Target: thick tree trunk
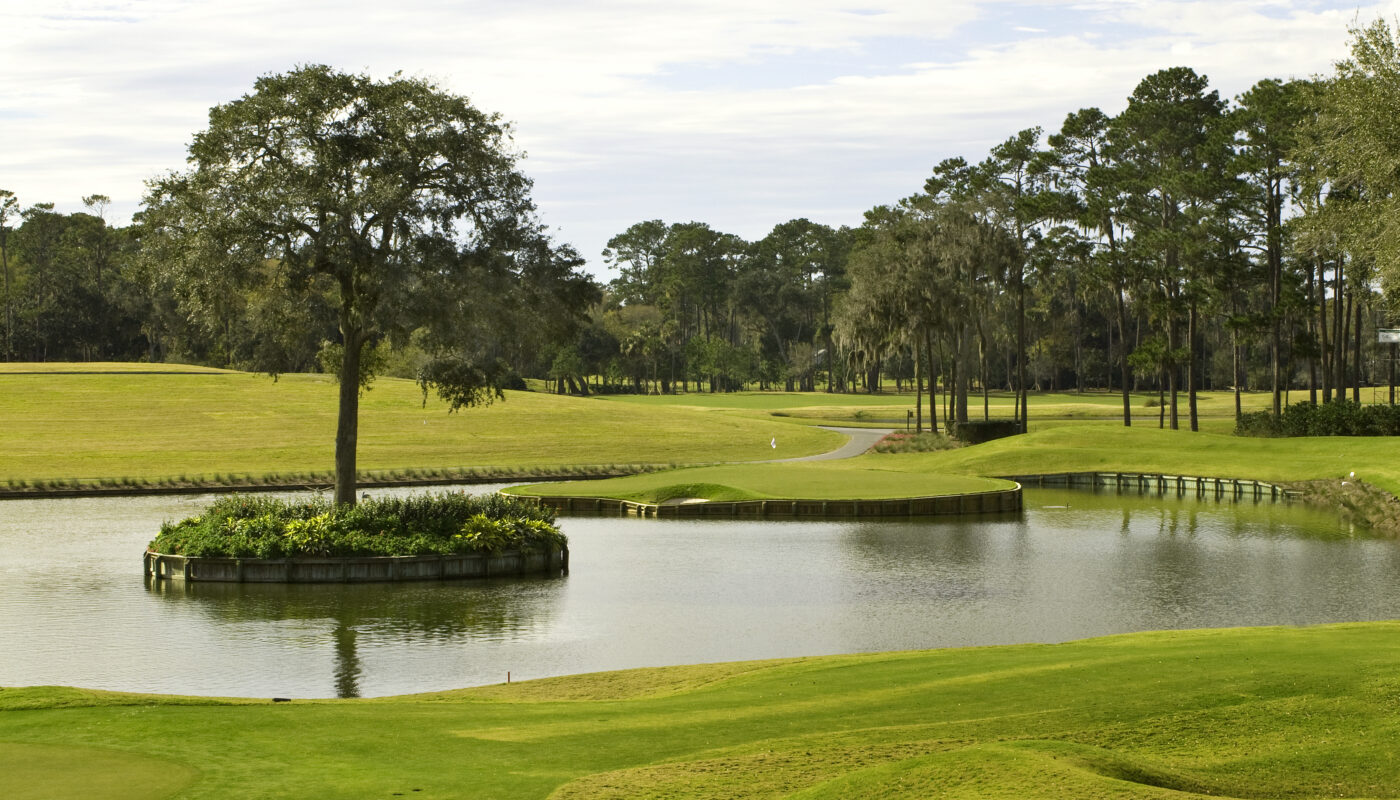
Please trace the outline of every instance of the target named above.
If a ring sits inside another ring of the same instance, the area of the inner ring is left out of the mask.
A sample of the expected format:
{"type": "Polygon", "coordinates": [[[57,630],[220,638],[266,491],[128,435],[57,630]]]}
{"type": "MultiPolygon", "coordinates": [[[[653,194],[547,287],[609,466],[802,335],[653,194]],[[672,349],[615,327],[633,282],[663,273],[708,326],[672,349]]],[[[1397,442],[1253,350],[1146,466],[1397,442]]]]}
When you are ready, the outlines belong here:
{"type": "Polygon", "coordinates": [[[937,417],[937,372],[934,366],[933,350],[931,336],[926,329],[924,335],[924,350],[928,368],[928,392],[930,433],[939,433],[939,427],[937,417]]]}
{"type": "Polygon", "coordinates": [[[1170,406],[1169,413],[1171,430],[1179,430],[1178,387],[1179,369],[1174,355],[1177,348],[1175,319],[1167,322],[1168,336],[1168,358],[1166,372],[1170,406]]]}
{"type": "Polygon", "coordinates": [[[1132,423],[1131,401],[1130,394],[1130,367],[1128,359],[1129,355],[1127,343],[1127,322],[1126,305],[1121,287],[1118,288],[1116,301],[1119,335],[1121,383],[1123,414],[1123,423],[1125,427],[1130,427],[1132,423]]]}
{"type": "Polygon", "coordinates": [[[922,408],[923,396],[923,384],[921,355],[917,335],[913,344],[914,370],[914,378],[916,386],[915,425],[915,433],[922,433],[923,423],[923,412],[922,408]]]}
{"type": "Polygon", "coordinates": [[[949,377],[945,391],[945,422],[950,428],[955,419],[956,397],[961,375],[962,366],[959,361],[958,347],[956,340],[953,344],[949,370],[949,377]]]}
{"type": "Polygon", "coordinates": [[[13,307],[10,271],[8,263],[7,237],[8,231],[0,226],[0,265],[3,265],[5,304],[5,330],[4,349],[0,357],[7,361],[13,356],[12,345],[13,321],[13,307]]]}
{"type": "Polygon", "coordinates": [[[1355,299],[1355,320],[1353,336],[1354,347],[1352,360],[1354,377],[1353,388],[1353,402],[1359,405],[1361,401],[1361,386],[1363,378],[1361,352],[1362,343],[1363,305],[1362,299],[1358,295],[1355,299]]]}
{"type": "Polygon", "coordinates": [[[1024,266],[1022,266],[1022,273],[1017,280],[1017,384],[1020,428],[1022,433],[1028,432],[1028,424],[1027,391],[1025,373],[1026,349],[1026,320],[1024,292],[1024,266]]]}
{"type": "Polygon", "coordinates": [[[1274,180],[1269,182],[1267,208],[1267,255],[1270,272],[1271,354],[1272,392],[1272,411],[1276,421],[1282,414],[1281,342],[1281,323],[1279,312],[1281,298],[1282,268],[1282,241],[1281,232],[1282,194],[1274,180]]]}
{"type": "Polygon", "coordinates": [[[335,454],[335,493],[334,500],[336,505],[355,505],[357,482],[357,443],[360,357],[363,340],[362,333],[349,325],[342,314],[343,349],[339,385],[339,399],[335,454]]]}
{"type": "Polygon", "coordinates": [[[1343,279],[1343,265],[1339,258],[1334,271],[1334,278],[1332,356],[1334,373],[1333,378],[1334,397],[1338,400],[1344,399],[1346,382],[1344,335],[1343,331],[1344,305],[1345,297],[1343,279]]]}
{"type": "Polygon", "coordinates": [[[1240,378],[1241,366],[1241,355],[1237,329],[1231,329],[1232,347],[1232,380],[1234,387],[1235,420],[1238,426],[1242,414],[1241,382],[1240,378]]]}
{"type": "MultiPolygon", "coordinates": [[[[1315,354],[1309,356],[1309,388],[1310,402],[1316,406],[1318,399],[1318,387],[1317,358],[1315,354]]],[[[1313,262],[1307,259],[1306,276],[1307,295],[1310,301],[1316,302],[1316,286],[1314,280],[1313,262]]],[[[1314,332],[1316,323],[1310,312],[1306,317],[1308,330],[1314,332]]]]}
{"type": "Polygon", "coordinates": [[[1197,395],[1197,384],[1198,380],[1197,371],[1197,329],[1198,313],[1194,302],[1189,309],[1188,323],[1187,364],[1187,383],[1189,424],[1191,432],[1199,432],[1197,395]]]}
{"type": "Polygon", "coordinates": [[[1318,333],[1318,346],[1321,359],[1322,389],[1322,400],[1324,404],[1332,401],[1332,370],[1330,326],[1328,312],[1328,303],[1326,295],[1326,287],[1325,270],[1321,261],[1318,262],[1318,317],[1316,321],[1318,333]]]}
{"type": "Polygon", "coordinates": [[[984,415],[983,416],[984,421],[989,421],[989,390],[988,379],[987,346],[985,335],[979,326],[979,348],[980,376],[984,415]]]}
{"type": "Polygon", "coordinates": [[[957,421],[961,423],[968,423],[968,399],[970,387],[971,371],[971,333],[968,325],[963,325],[959,333],[959,350],[958,359],[960,363],[958,371],[958,380],[956,388],[955,413],[957,421]]]}
{"type": "Polygon", "coordinates": [[[1162,373],[1159,377],[1158,390],[1159,426],[1159,430],[1165,428],[1165,422],[1166,404],[1164,390],[1166,380],[1165,375],[1168,370],[1164,366],[1162,373]]]}

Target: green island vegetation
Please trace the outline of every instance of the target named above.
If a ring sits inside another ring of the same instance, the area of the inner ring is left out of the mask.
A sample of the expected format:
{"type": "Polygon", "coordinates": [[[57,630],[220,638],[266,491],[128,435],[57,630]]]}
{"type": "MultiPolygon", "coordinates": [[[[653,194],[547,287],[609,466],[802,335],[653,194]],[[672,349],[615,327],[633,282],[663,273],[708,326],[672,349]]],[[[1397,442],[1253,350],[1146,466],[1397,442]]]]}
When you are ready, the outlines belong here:
{"type": "Polygon", "coordinates": [[[460,492],[399,498],[367,499],[353,506],[333,504],[321,497],[299,503],[239,494],[219,499],[199,516],[164,524],[149,548],[156,553],[184,556],[276,559],[300,557],[393,556],[445,555],[466,553],[539,552],[567,545],[567,538],[554,524],[554,513],[538,505],[497,494],[472,496],[460,492]]]}
{"type": "Polygon", "coordinates": [[[658,798],[799,797],[803,798],[1048,797],[1390,797],[1400,792],[1396,754],[1400,626],[1390,621],[1309,627],[1149,632],[1066,643],[851,655],[622,671],[369,700],[269,701],[126,694],[54,687],[0,689],[0,792],[14,800],[49,796],[34,779],[52,772],[73,797],[110,785],[116,797],[324,797],[658,798]]]}

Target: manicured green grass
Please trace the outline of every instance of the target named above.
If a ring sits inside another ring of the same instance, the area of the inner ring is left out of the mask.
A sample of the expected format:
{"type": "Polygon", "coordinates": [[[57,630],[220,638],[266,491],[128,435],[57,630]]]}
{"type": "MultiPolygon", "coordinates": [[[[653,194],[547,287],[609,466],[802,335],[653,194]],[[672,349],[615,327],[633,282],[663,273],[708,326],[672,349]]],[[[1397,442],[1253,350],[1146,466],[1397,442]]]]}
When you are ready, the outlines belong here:
{"type": "Polygon", "coordinates": [[[889,406],[900,405],[906,399],[912,404],[914,396],[912,391],[906,394],[887,393],[871,394],[830,394],[823,392],[747,392],[703,393],[697,392],[668,395],[609,395],[600,397],[607,401],[649,406],[658,406],[760,410],[784,410],[811,407],[840,407],[889,406]]]}
{"type": "MultiPolygon", "coordinates": [[[[0,371],[0,481],[69,478],[152,478],[240,473],[259,475],[332,469],[337,387],[331,378],[319,375],[283,375],[276,382],[263,375],[232,372],[173,374],[21,374],[0,371]]],[[[412,381],[380,378],[362,398],[359,440],[359,465],[362,470],[480,466],[535,466],[628,463],[698,463],[753,460],[821,453],[840,446],[840,435],[763,416],[739,417],[683,409],[650,407],[515,391],[491,406],[448,414],[445,405],[430,395],[425,409],[420,388],[412,381]]],[[[38,365],[101,370],[110,365],[38,365]]],[[[13,370],[36,365],[8,365],[13,370]]]]}
{"type": "Polygon", "coordinates": [[[137,800],[141,798],[166,797],[193,783],[200,773],[197,768],[167,759],[94,747],[8,743],[0,742],[0,791],[9,800],[54,800],[58,798],[102,798],[106,800],[137,800]]]}
{"type": "Polygon", "coordinates": [[[1013,487],[1009,482],[963,475],[936,474],[919,471],[899,471],[853,467],[847,460],[832,462],[727,465],[673,470],[600,480],[543,483],[511,488],[511,494],[615,498],[646,503],[658,503],[677,498],[694,498],[719,501],[734,501],[764,499],[870,499],[907,498],[989,491],[1013,487]]]}
{"type": "Polygon", "coordinates": [[[71,373],[94,374],[128,374],[151,373],[184,374],[232,374],[229,370],[193,365],[172,363],[114,362],[0,362],[0,374],[50,374],[71,373]]]}
{"type": "MultiPolygon", "coordinates": [[[[252,704],[41,688],[0,690],[0,763],[22,764],[37,753],[63,766],[64,785],[95,785],[111,760],[84,760],[99,746],[138,776],[156,758],[180,765],[175,775],[199,774],[181,797],[322,797],[657,798],[1194,797],[1388,797],[1400,794],[1400,623],[1363,623],[1302,629],[1280,628],[1144,633],[1061,644],[859,655],[628,671],[385,699],[252,704]]],[[[0,770],[0,797],[32,790],[36,772],[0,770]]]]}
{"type": "MultiPolygon", "coordinates": [[[[916,399],[913,391],[874,394],[779,393],[773,392],[697,393],[660,396],[612,396],[604,398],[610,402],[715,410],[738,414],[766,414],[808,423],[873,427],[903,427],[916,399]]],[[[1110,424],[1122,418],[1121,394],[1095,391],[1082,393],[1066,392],[1032,394],[1029,399],[1032,431],[1070,423],[1110,424]]],[[[1202,430],[1229,434],[1234,428],[1234,397],[1232,391],[1198,393],[1198,409],[1202,430]]],[[[1158,417],[1158,394],[1151,391],[1131,395],[1134,425],[1156,426],[1158,417]]],[[[990,418],[1012,418],[1016,398],[1009,392],[991,392],[987,406],[990,418]]],[[[1266,393],[1243,393],[1241,406],[1246,412],[1268,408],[1272,397],[1266,393]]],[[[983,419],[983,402],[979,393],[969,397],[969,414],[972,419],[983,419]]],[[[1187,425],[1187,406],[1184,394],[1178,403],[1181,425],[1187,425]]],[[[939,400],[940,427],[943,410],[941,394],[939,400]]],[[[924,412],[929,408],[924,397],[924,412]]]]}
{"type": "MultiPolygon", "coordinates": [[[[113,364],[0,364],[0,482],[75,479],[140,482],[159,479],[328,472],[332,464],[336,386],[326,375],[285,375],[275,382],[266,376],[175,365],[113,364]],[[175,374],[139,374],[154,368],[175,370],[175,374]]],[[[380,379],[363,398],[359,452],[362,471],[478,467],[529,468],[594,464],[690,464],[771,459],[825,452],[840,446],[841,436],[812,427],[812,422],[861,422],[883,413],[903,414],[913,395],[853,395],[750,393],[584,398],[515,391],[490,407],[449,414],[434,397],[423,407],[421,391],[413,381],[380,379]]],[[[1271,440],[1231,437],[1233,398],[1228,392],[1202,394],[1203,433],[1159,431],[1151,395],[1134,396],[1135,426],[1126,430],[1115,418],[1120,397],[1104,393],[1033,395],[1031,435],[940,453],[866,457],[841,467],[873,468],[884,472],[828,479],[833,473],[779,465],[733,480],[680,481],[658,475],[633,491],[650,491],[687,482],[717,484],[721,491],[785,497],[902,497],[909,484],[949,475],[978,476],[1103,469],[1282,480],[1358,476],[1393,493],[1400,492],[1400,460],[1388,439],[1330,438],[1271,440]]],[[[1265,407],[1270,397],[1260,392],[1245,396],[1249,408],[1265,407]]],[[[997,395],[993,412],[1010,413],[1010,395],[997,395]]]]}
{"type": "Polygon", "coordinates": [[[1354,471],[1357,478],[1400,495],[1400,444],[1391,437],[1313,437],[1269,439],[1136,427],[1079,425],[1058,427],[969,447],[928,453],[862,456],[848,463],[862,468],[992,476],[1083,471],[1135,471],[1276,481],[1294,481],[1345,477],[1354,471]]]}

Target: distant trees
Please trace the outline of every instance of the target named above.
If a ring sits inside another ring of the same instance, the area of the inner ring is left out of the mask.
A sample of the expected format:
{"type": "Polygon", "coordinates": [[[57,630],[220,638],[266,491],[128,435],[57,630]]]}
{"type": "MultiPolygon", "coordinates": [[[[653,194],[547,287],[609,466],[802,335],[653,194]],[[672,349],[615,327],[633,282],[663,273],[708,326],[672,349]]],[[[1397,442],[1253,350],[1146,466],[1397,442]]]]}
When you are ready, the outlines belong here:
{"type": "Polygon", "coordinates": [[[19,214],[19,203],[12,191],[0,189],[0,266],[3,270],[4,312],[4,338],[0,342],[0,354],[7,359],[11,358],[13,353],[14,313],[14,284],[10,264],[10,239],[12,220],[19,214]]]}
{"type": "Polygon", "coordinates": [[[1198,428],[1200,389],[1236,389],[1269,387],[1275,418],[1294,389],[1314,400],[1355,399],[1378,363],[1373,331],[1393,318],[1400,259],[1400,122],[1400,46],[1395,28],[1381,22],[1353,31],[1352,53],[1330,77],[1305,81],[1261,80],[1232,102],[1187,66],[1146,75],[1116,117],[1094,107],[1067,113],[1058,131],[1019,130],[977,159],[945,157],[913,196],[870,209],[855,230],[793,218],[751,242],[698,221],[641,220],[612,237],[602,255],[614,278],[604,292],[579,274],[583,259],[542,234],[499,121],[424,83],[397,78],[380,83],[315,67],[263,80],[254,94],[217,109],[191,149],[192,169],[155,183],[150,204],[126,229],[108,226],[103,195],[84,197],[85,211],[65,215],[0,190],[0,259],[5,301],[0,356],[9,359],[173,358],[268,371],[323,369],[364,381],[380,370],[422,377],[459,405],[491,398],[501,358],[563,392],[784,390],[879,391],[887,378],[916,389],[917,425],[937,424],[937,395],[947,421],[968,420],[973,390],[1011,392],[1023,426],[1027,391],[1098,388],[1121,393],[1123,424],[1135,424],[1132,392],[1158,391],[1157,425],[1180,426],[1179,394],[1186,393],[1186,425],[1198,428]]]}
{"type": "MultiPolygon", "coordinates": [[[[785,389],[815,390],[819,365],[830,364],[835,300],[844,289],[845,264],[849,247],[849,232],[799,219],[780,224],[761,241],[748,242],[699,222],[667,224],[659,220],[639,222],[611,239],[603,254],[605,262],[620,275],[612,282],[603,316],[618,348],[598,361],[599,372],[626,372],[637,389],[646,375],[660,392],[689,388],[691,382],[713,391],[734,390],[754,381],[765,387],[781,384],[785,389]]],[[[835,389],[838,376],[827,368],[828,388],[835,389]]]]}
{"type": "MultiPolygon", "coordinates": [[[[968,354],[957,334],[966,319],[976,320],[978,342],[1005,371],[981,365],[979,379],[1015,392],[1022,416],[1028,367],[1041,388],[1053,388],[1066,372],[1080,388],[1095,365],[1116,362],[1124,425],[1133,423],[1129,391],[1147,384],[1162,389],[1159,425],[1179,426],[1178,392],[1186,390],[1190,428],[1198,429],[1197,392],[1206,385],[1248,386],[1250,369],[1265,371],[1279,411],[1287,387],[1298,385],[1300,364],[1322,360],[1323,400],[1348,382],[1356,398],[1362,374],[1364,308],[1373,303],[1375,274],[1400,261],[1392,226],[1395,164],[1361,155],[1379,152],[1400,162],[1400,129],[1383,109],[1400,95],[1400,88],[1381,86],[1400,66],[1390,29],[1379,23],[1357,33],[1354,59],[1339,66],[1342,89],[1300,82],[1261,81],[1232,106],[1209,88],[1206,79],[1185,66],[1159,71],[1142,80],[1117,118],[1091,108],[1071,113],[1043,148],[1035,128],[1010,137],[976,165],[955,157],[938,164],[922,195],[868,212],[852,258],[852,287],[843,302],[839,340],[868,359],[870,353],[939,352],[939,366],[926,365],[952,391],[950,419],[964,420],[968,354]],[[1002,238],[984,234],[971,286],[985,286],[983,295],[958,293],[957,256],[968,245],[947,234],[946,221],[955,208],[1002,238]],[[910,270],[914,240],[939,253],[933,272],[910,270]],[[923,304],[915,303],[924,287],[934,287],[923,304]],[[1368,132],[1359,140],[1352,131],[1364,123],[1368,132]]],[[[1100,384],[1111,388],[1114,379],[1105,372],[1100,384]]]]}
{"type": "Polygon", "coordinates": [[[1380,24],[1357,32],[1356,55],[1328,82],[1262,80],[1231,103],[1188,66],[1164,69],[1143,78],[1116,117],[1092,107],[1068,114],[1057,133],[1026,128],[992,148],[981,162],[951,157],[936,165],[921,194],[869,210],[860,229],[836,231],[801,219],[783,223],[757,242],[745,243],[698,223],[640,222],[611,240],[604,259],[619,272],[599,317],[618,341],[615,349],[597,348],[586,369],[653,376],[652,391],[685,390],[695,378],[712,390],[750,384],[808,389],[878,389],[882,373],[913,381],[920,400],[915,424],[923,427],[922,387],[947,391],[947,419],[965,420],[972,385],[1013,392],[1016,417],[1025,425],[1027,390],[1098,386],[1121,393],[1123,424],[1133,425],[1132,391],[1159,389],[1158,425],[1199,429],[1199,391],[1225,387],[1244,388],[1269,386],[1277,415],[1289,388],[1302,385],[1330,400],[1349,384],[1355,398],[1363,373],[1362,329],[1375,324],[1375,276],[1394,273],[1400,249],[1392,245],[1394,164],[1359,161],[1364,153],[1398,153],[1386,82],[1396,50],[1387,28],[1380,24]]]}
{"type": "Polygon", "coordinates": [[[7,360],[79,360],[140,358],[139,328],[141,310],[129,304],[130,279],[127,271],[134,247],[127,231],[110,227],[102,217],[108,199],[100,194],[88,197],[88,211],[66,214],[56,212],[52,203],[37,203],[23,208],[14,193],[0,190],[0,270],[3,274],[4,308],[0,338],[0,356],[7,360]]]}
{"type": "Polygon", "coordinates": [[[1221,231],[1213,229],[1233,176],[1229,159],[1231,138],[1224,126],[1225,105],[1203,77],[1185,67],[1162,70],[1144,79],[1129,98],[1126,110],[1110,124],[1110,137],[1118,158],[1118,176],[1127,199],[1122,216],[1132,236],[1127,243],[1151,290],[1144,299],[1163,336],[1161,366],[1170,400],[1170,426],[1177,429],[1179,377],[1184,370],[1187,385],[1191,429],[1196,431],[1200,317],[1203,307],[1211,302],[1212,268],[1219,253],[1211,237],[1221,231]]]}

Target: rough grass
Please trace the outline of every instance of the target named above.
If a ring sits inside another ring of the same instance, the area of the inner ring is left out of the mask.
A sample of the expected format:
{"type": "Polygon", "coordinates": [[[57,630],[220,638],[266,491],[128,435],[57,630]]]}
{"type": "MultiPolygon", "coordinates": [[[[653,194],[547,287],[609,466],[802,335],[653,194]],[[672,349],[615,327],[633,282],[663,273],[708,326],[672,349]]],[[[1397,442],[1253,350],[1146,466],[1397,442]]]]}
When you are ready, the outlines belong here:
{"type": "MultiPolygon", "coordinates": [[[[21,764],[41,747],[52,764],[67,758],[67,779],[97,775],[83,760],[97,746],[131,764],[158,757],[198,776],[181,797],[328,797],[657,798],[1192,797],[1388,797],[1400,794],[1400,758],[1393,747],[1400,725],[1400,623],[1363,623],[1332,626],[1144,633],[1061,644],[876,654],[631,671],[396,698],[271,704],[34,689],[0,690],[0,761],[21,764]]],[[[0,769],[0,797],[31,791],[36,775],[0,769]]]]}
{"type": "Polygon", "coordinates": [[[600,480],[537,484],[509,489],[511,494],[615,498],[647,503],[658,503],[677,498],[695,498],[719,501],[774,499],[878,499],[920,497],[988,491],[1011,488],[1011,483],[972,476],[862,468],[843,460],[832,462],[727,465],[682,469],[600,480]]]}
{"type": "MultiPolygon", "coordinates": [[[[0,481],[44,482],[125,478],[132,483],[185,476],[299,474],[332,468],[337,385],[325,375],[285,375],[275,382],[263,375],[216,371],[175,374],[24,374],[19,367],[83,368],[90,365],[12,365],[0,375],[0,481]]],[[[507,467],[624,463],[701,463],[797,456],[833,450],[842,440],[837,434],[766,417],[736,417],[675,408],[656,408],[523,392],[508,392],[505,402],[452,414],[432,396],[424,408],[420,388],[412,381],[380,378],[362,398],[359,439],[359,465],[362,470],[397,470],[485,465],[507,467]]]]}

